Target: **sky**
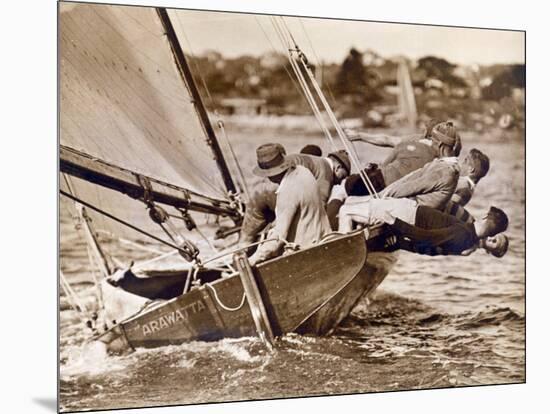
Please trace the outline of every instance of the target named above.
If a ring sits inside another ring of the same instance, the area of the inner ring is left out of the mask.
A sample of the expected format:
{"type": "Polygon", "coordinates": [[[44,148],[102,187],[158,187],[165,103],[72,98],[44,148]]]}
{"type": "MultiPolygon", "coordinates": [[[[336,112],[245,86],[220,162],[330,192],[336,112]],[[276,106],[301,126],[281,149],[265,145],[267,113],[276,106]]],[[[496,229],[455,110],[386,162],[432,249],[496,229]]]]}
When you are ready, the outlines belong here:
{"type": "MultiPolygon", "coordinates": [[[[324,63],[340,63],[345,57],[352,46],[363,52],[369,48],[386,58],[400,55],[415,59],[428,55],[433,55],[444,58],[453,63],[466,64],[524,63],[524,33],[511,31],[444,27],[339,20],[285,17],[286,22],[301,49],[312,59],[317,55],[324,63]]],[[[215,50],[230,58],[246,54],[259,55],[273,50],[282,51],[281,44],[273,27],[270,17],[247,14],[182,10],[173,10],[174,23],[184,49],[198,55],[208,50],[215,50]]]]}

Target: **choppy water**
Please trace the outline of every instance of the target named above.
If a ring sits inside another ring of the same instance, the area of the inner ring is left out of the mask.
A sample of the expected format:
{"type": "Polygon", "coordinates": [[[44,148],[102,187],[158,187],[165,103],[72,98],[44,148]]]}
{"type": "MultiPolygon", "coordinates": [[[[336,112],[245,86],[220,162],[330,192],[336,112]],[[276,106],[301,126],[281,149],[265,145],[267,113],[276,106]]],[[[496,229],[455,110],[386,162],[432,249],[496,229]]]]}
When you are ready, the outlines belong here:
{"type": "MultiPolygon", "coordinates": [[[[256,338],[231,339],[212,343],[196,342],[150,350],[139,350],[127,356],[108,356],[100,346],[85,343],[88,332],[74,311],[62,306],[60,331],[61,385],[61,405],[64,410],[78,410],[272,398],[297,396],[525,382],[525,249],[524,146],[518,142],[489,141],[477,142],[465,140],[465,150],[475,146],[491,156],[491,172],[479,185],[469,208],[478,218],[491,203],[502,208],[509,214],[511,245],[508,254],[500,260],[479,251],[468,257],[447,257],[431,258],[402,252],[396,266],[371,300],[364,298],[352,313],[330,337],[309,337],[292,334],[279,339],[275,354],[268,354],[256,338]]],[[[93,290],[88,282],[87,257],[84,244],[76,240],[68,215],[61,210],[61,265],[85,303],[93,303],[93,290]]],[[[254,139],[255,145],[280,137],[275,132],[260,134],[245,131],[236,134],[236,153],[250,153],[250,140],[254,139]]],[[[286,132],[281,140],[289,151],[298,150],[306,142],[323,142],[315,137],[306,139],[286,132]]],[[[362,160],[380,158],[383,154],[368,147],[361,150],[362,160]]],[[[252,153],[245,161],[245,169],[254,162],[252,153]]],[[[117,253],[121,258],[130,253],[129,249],[117,253]]]]}

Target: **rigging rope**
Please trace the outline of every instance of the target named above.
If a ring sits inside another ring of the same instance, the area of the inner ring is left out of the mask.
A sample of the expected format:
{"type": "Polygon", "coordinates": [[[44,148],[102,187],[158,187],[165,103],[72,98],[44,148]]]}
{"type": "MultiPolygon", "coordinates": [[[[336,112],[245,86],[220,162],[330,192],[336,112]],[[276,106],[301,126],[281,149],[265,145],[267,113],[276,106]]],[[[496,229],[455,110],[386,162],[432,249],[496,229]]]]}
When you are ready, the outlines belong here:
{"type": "MultiPolygon", "coordinates": [[[[308,42],[310,48],[315,58],[317,66],[322,70],[322,66],[320,58],[316,52],[310,37],[308,34],[304,24],[301,18],[297,18],[300,24],[303,32],[308,42]]],[[[333,106],[336,102],[332,89],[329,83],[324,83],[327,89],[333,104],[333,106]]],[[[350,146],[357,160],[360,162],[359,156],[355,147],[352,142],[350,146]]],[[[287,72],[296,87],[296,83],[288,71],[287,72]]],[[[344,119],[340,122],[344,125],[344,119]]],[[[288,27],[285,23],[285,25],[288,30],[288,27]]],[[[265,34],[267,38],[267,34],[263,33],[265,34]]],[[[267,39],[271,42],[269,38],[267,39]]],[[[305,93],[302,91],[303,95],[305,93]]]]}
{"type": "Polygon", "coordinates": [[[316,60],[317,64],[318,67],[322,67],[321,62],[313,46],[313,44],[305,28],[305,26],[301,18],[298,18],[298,20],[300,24],[306,38],[309,44],[311,50],[316,60]]]}
{"type": "Polygon", "coordinates": [[[166,252],[140,244],[116,235],[109,231],[98,229],[97,232],[105,235],[123,244],[136,248],[145,252],[152,253],[156,255],[161,255],[166,252]]]}
{"type": "Polygon", "coordinates": [[[184,257],[188,255],[188,251],[184,248],[183,248],[163,239],[156,236],[113,215],[80,199],[60,189],[60,193],[70,199],[79,203],[84,206],[89,208],[115,221],[140,233],[174,249],[176,249],[180,254],[184,255],[184,257]]]}
{"type": "Polygon", "coordinates": [[[241,167],[228,136],[226,132],[224,122],[221,118],[216,111],[216,115],[218,119],[217,124],[221,132],[224,139],[227,144],[231,154],[237,170],[239,180],[243,191],[244,191],[247,202],[250,200],[250,194],[247,183],[245,179],[244,174],[241,167]]]}
{"type": "Polygon", "coordinates": [[[91,272],[94,283],[94,289],[99,309],[103,309],[105,308],[104,304],[102,291],[100,287],[100,279],[95,271],[95,267],[98,266],[93,257],[90,246],[87,246],[88,259],[90,263],[91,267],[91,272]]]}
{"type": "MultiPolygon", "coordinates": [[[[306,29],[302,19],[298,18],[301,27],[305,37],[307,40],[312,53],[316,61],[317,67],[319,67],[321,71],[321,91],[325,87],[328,93],[333,107],[336,103],[336,99],[329,82],[323,82],[323,72],[322,74],[323,66],[321,60],[316,52],[311,39],[306,29]]],[[[352,141],[350,146],[354,154],[357,159],[361,163],[357,150],[352,141]]],[[[346,128],[346,123],[344,119],[338,121],[346,128]]]]}
{"type": "Polygon", "coordinates": [[[302,53],[299,57],[304,69],[308,75],[312,84],[336,130],[341,141],[349,155],[352,163],[356,168],[369,191],[375,198],[379,198],[369,177],[361,167],[355,153],[352,149],[351,145],[348,141],[347,137],[335,116],[323,93],[316,82],[312,73],[305,60],[302,53]]]}
{"type": "Polygon", "coordinates": [[[195,72],[198,74],[204,89],[206,93],[211,106],[214,107],[214,101],[211,94],[204,77],[202,72],[200,69],[197,61],[195,55],[193,48],[181,21],[180,14],[176,12],[176,18],[179,28],[182,33],[189,48],[191,58],[195,67],[195,72]]]}
{"type": "Polygon", "coordinates": [[[215,289],[213,285],[209,283],[204,284],[210,289],[211,289],[215,299],[218,305],[223,309],[227,311],[232,312],[237,311],[242,308],[246,300],[246,294],[243,289],[243,295],[240,304],[236,307],[232,308],[228,306],[223,304],[219,298],[215,289]]]}
{"type": "MultiPolygon", "coordinates": [[[[285,52],[284,55],[286,55],[295,74],[300,84],[294,78],[286,67],[285,65],[283,67],[295,87],[300,91],[302,96],[310,106],[315,117],[318,123],[333,149],[337,149],[329,129],[325,125],[322,115],[309,90],[298,67],[297,71],[293,60],[289,55],[289,53],[285,52]]],[[[273,26],[277,35],[279,36],[279,40],[285,50],[289,50],[293,47],[287,44],[285,47],[285,39],[275,18],[271,17],[273,26]]],[[[320,66],[320,60],[314,48],[311,40],[307,33],[307,32],[300,18],[299,20],[305,35],[308,40],[311,49],[317,61],[318,66],[320,66]]],[[[255,17],[257,23],[265,37],[271,45],[272,49],[275,53],[278,53],[273,43],[257,17],[255,17]]],[[[350,147],[359,163],[360,164],[359,156],[355,147],[351,143],[350,147]]],[[[329,84],[326,84],[333,103],[337,101],[336,100],[329,84]]],[[[375,193],[373,188],[372,192],[375,193]]]]}
{"type": "Polygon", "coordinates": [[[285,36],[284,31],[280,24],[275,17],[272,17],[273,24],[282,44],[287,50],[286,54],[289,61],[312,110],[317,121],[334,151],[338,149],[331,134],[329,129],[326,125],[318,105],[307,83],[299,66],[292,55],[292,51],[294,51],[297,46],[292,44],[293,38],[291,34],[285,36]]]}
{"type": "MultiPolygon", "coordinates": [[[[283,17],[279,17],[282,23],[278,22],[275,17],[272,17],[273,24],[282,41],[286,41],[288,48],[288,57],[296,74],[300,81],[300,84],[306,93],[306,96],[310,97],[309,101],[315,114],[317,119],[322,119],[322,115],[307,83],[298,64],[294,59],[293,52],[297,54],[296,60],[300,62],[309,79],[310,82],[323,106],[343,145],[350,157],[351,162],[357,170],[362,180],[369,191],[375,198],[379,198],[370,179],[366,173],[361,167],[360,162],[354,147],[348,141],[347,137],[339,123],[308,65],[307,59],[304,54],[299,48],[283,17]]],[[[324,132],[333,147],[335,147],[332,137],[330,133],[324,132]]],[[[324,122],[322,128],[325,132],[324,122]]]]}
{"type": "Polygon", "coordinates": [[[178,252],[176,251],[172,251],[165,253],[148,260],[141,262],[136,263],[132,268],[133,271],[137,270],[141,270],[143,269],[150,264],[159,261],[168,257],[172,256],[178,252]]]}
{"type": "Polygon", "coordinates": [[[80,321],[84,324],[95,333],[97,332],[93,322],[97,320],[98,316],[96,312],[90,314],[86,308],[79,299],[78,296],[69,283],[66,279],[63,272],[60,269],[59,274],[59,279],[61,287],[65,294],[70,305],[76,312],[80,321]]]}
{"type": "MultiPolygon", "coordinates": [[[[91,226],[89,217],[82,206],[76,206],[78,217],[75,217],[75,228],[76,226],[76,219],[83,223],[84,227],[84,231],[87,237],[85,237],[86,247],[89,263],[90,263],[92,279],[94,283],[94,289],[97,302],[98,308],[103,310],[105,308],[104,304],[103,295],[100,285],[101,278],[97,276],[95,269],[99,269],[103,275],[103,277],[107,277],[110,271],[104,251],[102,251],[91,226]]],[[[70,177],[64,173],[62,175],[70,193],[74,195],[74,191],[70,177]]]]}
{"type": "Polygon", "coordinates": [[[292,45],[288,37],[284,33],[275,17],[271,17],[273,25],[283,47],[287,50],[286,55],[307,101],[310,106],[317,121],[320,127],[331,146],[333,150],[337,150],[337,147],[329,130],[325,123],[320,110],[315,100],[299,67],[293,58],[292,53],[291,55],[292,45]]]}
{"type": "MultiPolygon", "coordinates": [[[[302,98],[308,103],[307,99],[304,92],[299,86],[297,82],[292,75],[286,65],[283,65],[283,68],[287,74],[289,78],[302,98]]],[[[262,25],[259,20],[257,16],[255,16],[255,19],[262,32],[267,40],[270,44],[273,51],[276,55],[281,54],[277,50],[275,46],[262,25]]],[[[282,54],[286,56],[287,52],[283,53],[282,54]]]]}
{"type": "Polygon", "coordinates": [[[61,286],[65,293],[69,302],[75,311],[85,314],[87,313],[85,306],[79,301],[78,297],[66,279],[63,272],[61,271],[59,272],[60,278],[61,286]]]}

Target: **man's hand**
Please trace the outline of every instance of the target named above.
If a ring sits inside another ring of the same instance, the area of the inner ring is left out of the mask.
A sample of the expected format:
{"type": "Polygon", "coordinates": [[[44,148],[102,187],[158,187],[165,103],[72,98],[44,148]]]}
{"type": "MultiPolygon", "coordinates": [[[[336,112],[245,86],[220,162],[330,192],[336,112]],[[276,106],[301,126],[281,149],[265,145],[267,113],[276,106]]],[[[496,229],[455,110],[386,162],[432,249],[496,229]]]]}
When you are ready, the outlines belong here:
{"type": "Polygon", "coordinates": [[[390,213],[388,211],[384,211],[381,216],[380,219],[385,223],[389,225],[393,225],[395,222],[396,218],[390,213]]]}
{"type": "Polygon", "coordinates": [[[386,239],[384,244],[384,248],[388,249],[396,245],[398,241],[397,236],[393,235],[391,235],[386,239]]]}
{"type": "Polygon", "coordinates": [[[248,261],[251,267],[255,265],[256,265],[257,261],[257,257],[256,259],[255,255],[252,255],[252,256],[248,258],[248,261]]]}
{"type": "Polygon", "coordinates": [[[472,254],[476,249],[476,247],[471,247],[473,248],[470,248],[461,252],[461,256],[468,256],[472,254]]]}

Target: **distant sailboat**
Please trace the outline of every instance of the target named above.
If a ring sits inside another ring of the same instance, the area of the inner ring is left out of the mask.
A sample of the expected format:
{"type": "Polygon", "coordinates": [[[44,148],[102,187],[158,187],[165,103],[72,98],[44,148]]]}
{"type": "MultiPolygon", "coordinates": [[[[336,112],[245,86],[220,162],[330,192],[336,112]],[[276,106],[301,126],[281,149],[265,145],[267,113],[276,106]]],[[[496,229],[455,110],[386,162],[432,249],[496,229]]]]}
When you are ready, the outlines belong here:
{"type": "Polygon", "coordinates": [[[417,113],[416,103],[408,65],[406,60],[400,59],[398,64],[397,73],[397,82],[399,91],[398,96],[398,108],[400,116],[405,120],[408,127],[413,131],[416,127],[418,114],[417,113]]]}

